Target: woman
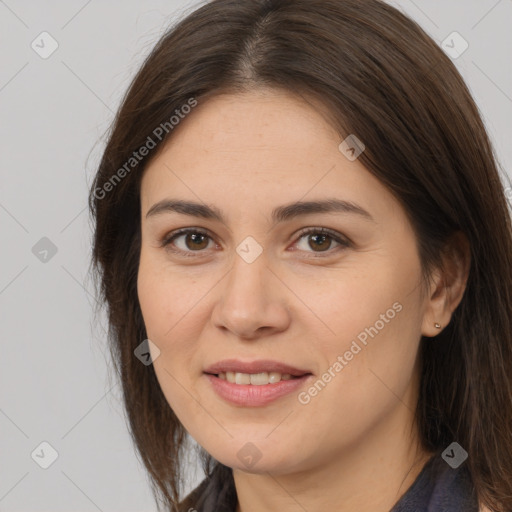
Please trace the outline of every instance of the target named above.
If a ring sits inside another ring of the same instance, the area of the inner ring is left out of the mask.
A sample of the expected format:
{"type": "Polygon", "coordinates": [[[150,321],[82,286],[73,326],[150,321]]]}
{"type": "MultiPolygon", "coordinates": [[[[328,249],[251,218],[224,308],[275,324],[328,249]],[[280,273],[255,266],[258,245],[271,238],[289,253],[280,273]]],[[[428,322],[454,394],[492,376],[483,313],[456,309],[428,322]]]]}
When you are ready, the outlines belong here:
{"type": "Polygon", "coordinates": [[[156,498],[163,499],[166,510],[231,511],[279,510],[438,511],[512,511],[512,264],[512,230],[507,203],[492,148],[475,104],[455,66],[419,26],[392,7],[377,0],[213,0],[191,14],[161,38],[132,83],[118,112],[91,191],[90,203],[95,223],[93,261],[108,308],[113,359],[123,386],[131,433],[152,480],[156,498]],[[185,443],[189,434],[200,446],[207,477],[185,500],[181,491],[185,443]]]}

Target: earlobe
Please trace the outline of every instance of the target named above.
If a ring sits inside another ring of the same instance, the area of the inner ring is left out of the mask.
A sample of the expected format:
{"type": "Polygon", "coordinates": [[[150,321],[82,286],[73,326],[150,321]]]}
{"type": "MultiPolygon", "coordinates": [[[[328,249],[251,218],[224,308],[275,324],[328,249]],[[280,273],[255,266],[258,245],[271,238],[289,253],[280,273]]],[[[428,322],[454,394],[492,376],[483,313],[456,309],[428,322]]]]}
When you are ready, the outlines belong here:
{"type": "Polygon", "coordinates": [[[460,303],[465,291],[470,269],[470,247],[466,236],[460,231],[453,235],[445,247],[442,260],[442,266],[435,270],[427,302],[422,325],[422,335],[428,337],[436,337],[449,323],[453,313],[460,303]]]}

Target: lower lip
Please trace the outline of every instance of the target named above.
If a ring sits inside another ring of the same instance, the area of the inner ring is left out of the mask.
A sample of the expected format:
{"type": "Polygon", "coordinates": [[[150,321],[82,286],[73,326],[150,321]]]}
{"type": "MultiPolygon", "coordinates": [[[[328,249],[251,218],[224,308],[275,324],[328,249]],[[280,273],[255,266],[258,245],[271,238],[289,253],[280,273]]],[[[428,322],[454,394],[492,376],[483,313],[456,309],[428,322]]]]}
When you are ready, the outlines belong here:
{"type": "Polygon", "coordinates": [[[299,389],[312,374],[309,374],[288,380],[280,381],[278,383],[262,385],[250,385],[234,384],[215,376],[211,374],[205,374],[211,383],[214,390],[220,397],[233,404],[241,406],[252,407],[263,406],[281,397],[289,394],[299,389]]]}

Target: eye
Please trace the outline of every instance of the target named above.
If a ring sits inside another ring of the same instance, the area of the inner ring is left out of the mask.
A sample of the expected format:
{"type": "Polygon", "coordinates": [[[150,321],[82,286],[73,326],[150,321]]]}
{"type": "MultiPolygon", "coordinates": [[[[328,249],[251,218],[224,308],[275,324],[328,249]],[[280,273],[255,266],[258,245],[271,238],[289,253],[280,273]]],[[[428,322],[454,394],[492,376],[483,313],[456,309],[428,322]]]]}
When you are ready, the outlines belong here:
{"type": "Polygon", "coordinates": [[[300,232],[298,241],[296,244],[299,248],[301,250],[308,252],[319,253],[323,253],[327,252],[329,255],[334,252],[331,250],[333,241],[338,245],[338,249],[342,249],[350,247],[350,242],[338,233],[326,228],[307,228],[300,232]],[[305,243],[301,244],[301,239],[305,239],[305,243]],[[308,248],[313,249],[311,252],[308,248]]]}
{"type": "Polygon", "coordinates": [[[208,248],[209,242],[212,240],[208,233],[201,230],[190,228],[186,228],[174,232],[167,236],[162,240],[161,245],[172,252],[187,256],[194,256],[193,252],[202,252],[202,250],[208,248]]]}

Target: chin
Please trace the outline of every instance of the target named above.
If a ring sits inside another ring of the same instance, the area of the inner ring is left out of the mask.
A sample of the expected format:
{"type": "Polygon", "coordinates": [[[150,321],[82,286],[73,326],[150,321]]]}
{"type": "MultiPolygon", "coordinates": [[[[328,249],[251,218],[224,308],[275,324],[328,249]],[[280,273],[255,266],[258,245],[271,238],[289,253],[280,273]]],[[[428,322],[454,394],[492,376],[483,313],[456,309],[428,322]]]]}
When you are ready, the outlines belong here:
{"type": "Polygon", "coordinates": [[[225,465],[234,469],[253,474],[263,474],[267,473],[278,474],[284,474],[292,472],[297,469],[302,462],[294,459],[297,454],[298,450],[294,449],[289,451],[284,449],[280,450],[275,449],[281,444],[279,440],[275,439],[274,440],[248,441],[247,438],[240,440],[234,439],[229,441],[227,445],[222,447],[217,446],[215,450],[207,450],[215,459],[225,465]]]}

